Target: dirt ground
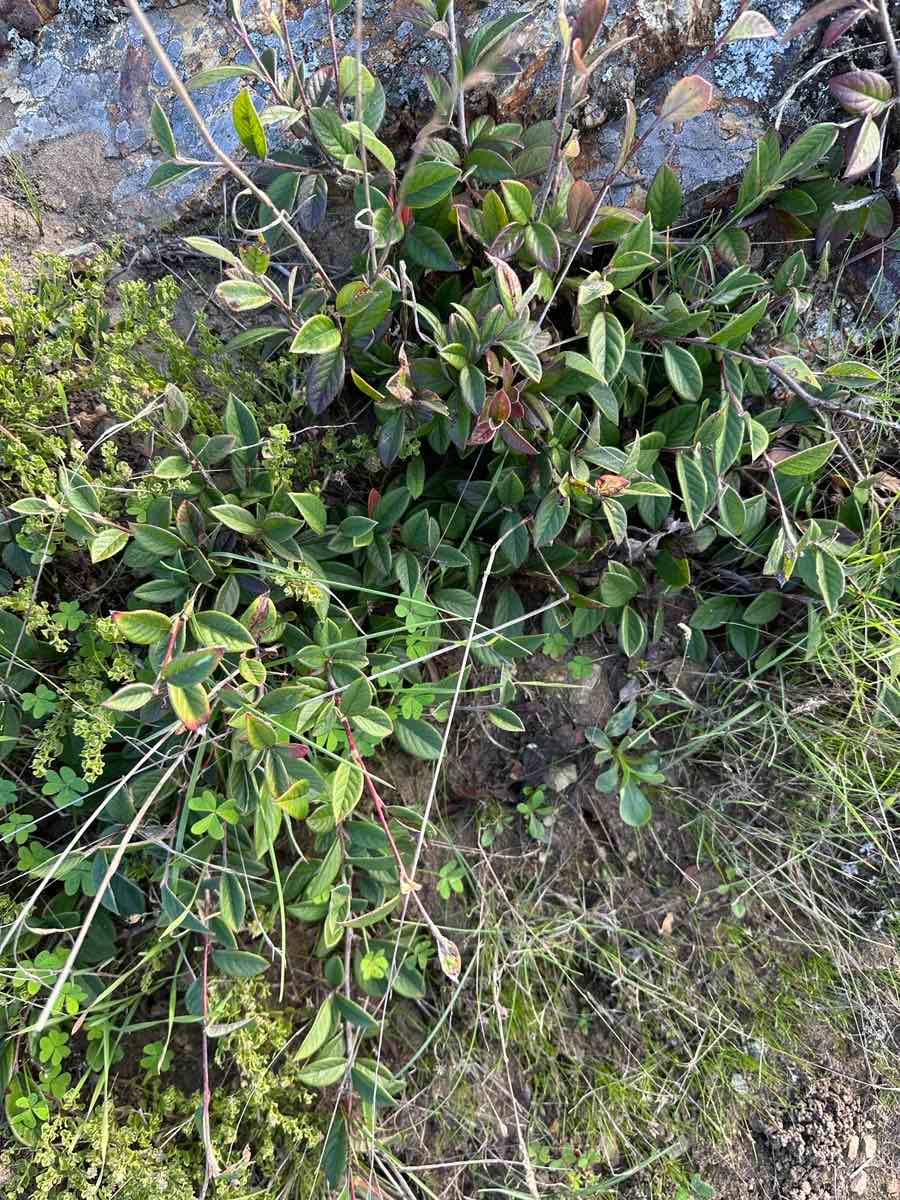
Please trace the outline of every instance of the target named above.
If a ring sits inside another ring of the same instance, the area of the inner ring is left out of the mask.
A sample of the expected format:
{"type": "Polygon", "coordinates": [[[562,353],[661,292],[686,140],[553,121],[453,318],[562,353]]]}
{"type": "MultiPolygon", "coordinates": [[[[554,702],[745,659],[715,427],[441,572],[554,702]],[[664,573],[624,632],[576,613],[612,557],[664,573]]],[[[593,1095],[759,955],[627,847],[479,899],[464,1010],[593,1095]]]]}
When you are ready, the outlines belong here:
{"type": "MultiPolygon", "coordinates": [[[[451,847],[462,854],[482,888],[522,908],[524,922],[536,922],[534,938],[571,914],[639,956],[641,942],[663,944],[671,959],[698,979],[689,1003],[727,1011],[719,1035],[750,1014],[727,1000],[740,970],[757,973],[762,1001],[779,987],[777,955],[787,940],[777,912],[754,913],[744,918],[745,947],[731,959],[726,947],[735,921],[718,872],[699,862],[695,836],[677,812],[658,812],[648,833],[634,834],[618,817],[616,798],[594,791],[591,753],[582,736],[585,725],[603,723],[627,679],[622,662],[597,641],[595,672],[580,691],[523,685],[516,707],[528,730],[520,736],[489,730],[472,717],[459,721],[434,819],[445,837],[433,840],[425,856],[425,877],[435,878],[451,847]],[[548,846],[533,841],[519,820],[501,833],[487,852],[478,845],[481,821],[498,808],[512,812],[527,785],[544,785],[557,810],[548,846]],[[724,943],[727,952],[715,959],[709,950],[724,943]]],[[[900,1120],[891,1096],[898,1084],[866,1055],[867,1033],[843,1035],[812,1008],[789,1033],[790,1053],[775,1054],[769,1078],[734,1077],[733,1110],[720,1115],[728,1137],[684,1136],[684,1119],[667,1121],[665,1110],[646,1118],[644,1147],[669,1145],[679,1129],[681,1164],[720,1200],[843,1200],[900,1196],[900,1120]]],[[[542,1065],[541,1050],[509,1046],[510,1071],[497,1080],[498,1033],[485,1014],[484,981],[466,984],[450,1018],[469,1057],[454,1063],[444,1050],[423,1069],[416,1094],[395,1119],[403,1160],[435,1164],[448,1129],[455,1128],[452,1159],[523,1163],[517,1119],[529,1140],[567,1126],[567,1113],[547,1108],[547,1095],[535,1081],[544,1064],[577,1077],[568,1098],[573,1110],[584,1104],[583,1080],[595,1070],[633,1071],[635,1055],[647,1050],[683,1052],[681,1014],[667,1031],[664,995],[655,1007],[616,990],[605,970],[578,962],[579,983],[612,1018],[569,1033],[542,1065]],[[456,1115],[467,1083],[475,1085],[474,1112],[456,1115]]],[[[426,904],[466,934],[459,938],[463,959],[485,950],[478,927],[497,918],[482,892],[470,903],[442,904],[433,887],[425,886],[426,904]]],[[[431,784],[432,766],[390,757],[383,771],[397,786],[399,802],[421,808],[431,784]]],[[[490,1181],[501,1188],[504,1175],[476,1169],[428,1172],[428,1184],[440,1195],[468,1200],[490,1181]]],[[[602,1146],[599,1134],[587,1176],[596,1185],[635,1165],[627,1140],[602,1146]]],[[[676,1188],[649,1168],[622,1182],[619,1193],[631,1197],[675,1196],[676,1188]]],[[[565,665],[540,656],[526,665],[528,678],[541,684],[569,682],[565,665]]],[[[559,1174],[537,1168],[541,1195],[596,1195],[590,1189],[559,1192],[559,1174]]],[[[562,1007],[575,1002],[563,979],[544,981],[562,1007]]],[[[682,783],[711,793],[720,782],[700,772],[682,783]]],[[[882,946],[896,970],[896,952],[886,936],[882,946]]],[[[408,1055],[414,1041],[395,1048],[399,1062],[408,1055]]],[[[429,1013],[419,1015],[421,1036],[427,1034],[429,1013]]],[[[883,1033],[890,1040],[900,1037],[899,1023],[883,1033]]],[[[695,1200],[690,1190],[675,1200],[695,1200]]]]}

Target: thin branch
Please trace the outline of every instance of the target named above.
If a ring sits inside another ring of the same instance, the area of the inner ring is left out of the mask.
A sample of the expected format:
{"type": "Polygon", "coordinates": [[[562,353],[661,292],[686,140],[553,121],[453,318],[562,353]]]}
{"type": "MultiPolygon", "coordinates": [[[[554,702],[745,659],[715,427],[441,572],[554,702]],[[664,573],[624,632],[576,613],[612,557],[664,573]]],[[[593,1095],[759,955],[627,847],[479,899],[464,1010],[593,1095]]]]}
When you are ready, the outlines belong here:
{"type": "Polygon", "coordinates": [[[203,948],[201,982],[201,1018],[202,1090],[201,1128],[205,1154],[205,1172],[199,1200],[205,1200],[209,1185],[220,1173],[211,1137],[210,1118],[211,1091],[209,1077],[209,1052],[207,1026],[208,1010],[208,965],[210,950],[210,935],[203,935],[203,948]]]}
{"type": "Polygon", "coordinates": [[[121,836],[119,844],[111,859],[65,962],[58,974],[53,988],[33,1027],[34,1032],[40,1032],[44,1029],[69,978],[109,886],[118,870],[130,843],[168,780],[180,766],[187,752],[186,746],[162,775],[121,836]]]}
{"type": "Polygon", "coordinates": [[[451,71],[456,94],[456,102],[458,122],[458,130],[463,149],[469,151],[465,106],[465,91],[461,74],[461,67],[458,36],[456,26],[454,0],[450,0],[446,12],[449,38],[451,62],[451,71]]]}
{"type": "Polygon", "coordinates": [[[333,71],[334,75],[335,105],[339,116],[342,116],[340,102],[340,75],[339,58],[331,0],[324,0],[324,6],[326,11],[333,71]]]}
{"type": "MultiPolygon", "coordinates": [[[[880,428],[900,432],[900,423],[889,419],[847,408],[841,403],[814,396],[809,392],[781,366],[769,359],[711,343],[708,338],[686,336],[675,339],[680,342],[702,345],[708,349],[720,351],[766,369],[785,386],[812,408],[823,408],[880,428]]],[[[864,397],[855,397],[864,402],[864,397]]]]}
{"type": "MultiPolygon", "coordinates": [[[[144,35],[146,41],[162,67],[176,94],[184,105],[195,124],[202,139],[221,165],[266,208],[273,208],[271,200],[234,159],[229,156],[217,143],[200,113],[137,0],[125,0],[132,14],[144,35]]],[[[285,213],[279,209],[276,214],[276,220],[310,265],[322,278],[326,287],[335,293],[336,288],[324,268],[311,249],[293,226],[285,213]]]]}
{"type": "MultiPolygon", "coordinates": [[[[363,182],[364,196],[367,213],[372,214],[371,189],[367,153],[364,136],[362,69],[363,9],[363,0],[355,0],[355,24],[354,31],[356,72],[355,89],[355,116],[359,129],[359,152],[363,170],[363,182]]],[[[375,283],[378,265],[374,223],[370,219],[367,224],[367,239],[370,282],[375,283]]]]}
{"type": "MultiPolygon", "coordinates": [[[[900,101],[900,55],[888,6],[888,0],[877,0],[879,20],[884,36],[895,79],[896,100],[900,101]]],[[[894,112],[894,120],[900,126],[900,107],[895,105],[894,112]]]]}

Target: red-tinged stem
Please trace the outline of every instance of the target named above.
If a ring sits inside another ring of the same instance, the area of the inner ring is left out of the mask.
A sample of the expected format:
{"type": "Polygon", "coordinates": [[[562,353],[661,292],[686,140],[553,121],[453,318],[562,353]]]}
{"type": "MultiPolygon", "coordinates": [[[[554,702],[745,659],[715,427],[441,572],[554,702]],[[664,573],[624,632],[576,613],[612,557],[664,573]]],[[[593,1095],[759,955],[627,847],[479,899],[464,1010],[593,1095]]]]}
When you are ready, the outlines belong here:
{"type": "Polygon", "coordinates": [[[174,618],[172,627],[161,666],[161,672],[169,664],[172,658],[175,644],[182,625],[182,617],[180,613],[174,618]]]}
{"type": "Polygon", "coordinates": [[[389,842],[400,872],[401,878],[404,882],[409,881],[405,866],[393,836],[390,830],[385,806],[376,788],[355,740],[348,718],[338,709],[338,715],[347,738],[353,760],[362,773],[366,787],[372,801],[376,814],[389,842]]]}

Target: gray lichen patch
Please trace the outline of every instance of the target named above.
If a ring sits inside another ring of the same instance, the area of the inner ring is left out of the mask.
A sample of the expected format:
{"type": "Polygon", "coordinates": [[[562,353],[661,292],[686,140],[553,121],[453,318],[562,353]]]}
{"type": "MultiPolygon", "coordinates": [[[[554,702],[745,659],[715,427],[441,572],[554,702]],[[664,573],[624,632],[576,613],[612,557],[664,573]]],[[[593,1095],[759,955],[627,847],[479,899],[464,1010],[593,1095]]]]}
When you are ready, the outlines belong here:
{"type": "MultiPolygon", "coordinates": [[[[777,98],[778,85],[785,65],[790,59],[792,48],[774,38],[739,40],[723,48],[715,60],[715,82],[727,96],[745,98],[760,103],[767,103],[777,98]]],[[[760,0],[752,6],[767,16],[779,34],[783,33],[806,6],[805,0],[760,0]]],[[[719,17],[716,23],[716,35],[721,35],[734,18],[738,10],[740,0],[722,0],[719,17]]]]}

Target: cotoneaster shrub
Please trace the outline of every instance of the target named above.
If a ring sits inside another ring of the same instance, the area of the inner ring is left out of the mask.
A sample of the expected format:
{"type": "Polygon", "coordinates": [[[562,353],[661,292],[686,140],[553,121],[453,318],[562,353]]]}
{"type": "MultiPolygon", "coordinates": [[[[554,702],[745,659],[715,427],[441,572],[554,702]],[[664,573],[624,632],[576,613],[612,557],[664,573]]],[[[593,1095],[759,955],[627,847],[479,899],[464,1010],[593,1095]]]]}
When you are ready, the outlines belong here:
{"type": "MultiPolygon", "coordinates": [[[[813,271],[802,248],[768,264],[754,250],[752,217],[793,218],[831,242],[872,232],[874,205],[855,207],[839,172],[838,127],[818,124],[783,147],[774,132],[760,142],[730,207],[699,219],[686,211],[676,171],[661,166],[641,211],[608,205],[609,186],[643,140],[629,106],[619,159],[598,189],[572,176],[573,122],[591,72],[608,52],[597,43],[604,6],[592,3],[566,26],[557,119],[528,128],[467,113],[468,82],[506,68],[515,15],[484,25],[469,43],[457,38],[451,6],[424,14],[445,23],[454,71],[431,82],[436,111],[402,159],[378,137],[386,105],[380,82],[353,56],[305,80],[292,56],[254,53],[247,65],[217,68],[191,85],[248,75],[267,99],[260,110],[246,87],[234,99],[235,129],[265,173],[262,186],[235,166],[259,228],[236,244],[188,238],[223,269],[217,296],[241,316],[259,313],[215,364],[222,395],[191,392],[193,358],[125,388],[121,414],[139,422],[151,448],[133,472],[97,443],[20,474],[5,526],[8,578],[0,605],[0,755],[8,892],[2,950],[11,955],[2,1070],[9,1130],[29,1147],[63,1135],[74,1093],[98,1105],[136,1032],[147,1077],[165,1075],[187,1036],[197,1066],[195,1187],[268,1187],[275,1169],[282,1194],[362,1195],[379,1109],[393,1105],[406,1083],[381,1054],[390,1002],[418,1001],[461,972],[461,953],[432,917],[419,874],[440,772],[462,697],[506,736],[525,730],[517,709],[517,667],[537,649],[558,658],[583,637],[604,632],[635,662],[672,629],[695,662],[723,654],[757,672],[814,644],[823,611],[837,611],[855,576],[848,548],[884,502],[831,421],[878,374],[862,362],[811,363],[798,336],[813,271]],[[340,489],[312,481],[291,429],[259,419],[273,404],[227,382],[238,358],[272,380],[303,376],[287,417],[325,423],[340,404],[370,424],[382,470],[362,443],[344,455],[340,489]],[[365,247],[349,278],[329,280],[308,242],[338,189],[351,197],[365,247]],[[395,804],[379,776],[379,755],[389,742],[433,765],[434,780],[416,808],[395,804]],[[210,1081],[229,1057],[272,1114],[267,1133],[257,1108],[247,1154],[225,1152],[240,1136],[236,1105],[210,1081]],[[282,1001],[290,988],[297,939],[308,983],[296,1036],[262,1006],[251,982],[267,974],[282,1001]],[[92,585],[79,600],[62,588],[81,573],[92,585]],[[282,252],[307,263],[279,271],[282,252]],[[285,1034],[272,1049],[269,1023],[285,1034]]],[[[618,792],[622,819],[642,826],[665,774],[629,703],[601,729],[587,728],[603,790],[618,792]]],[[[711,103],[711,85],[692,75],[670,89],[656,122],[690,121],[711,103]]],[[[158,185],[198,166],[180,157],[161,107],[153,124],[168,159],[155,174],[158,185]]],[[[536,836],[552,815],[533,794],[524,813],[536,836]]],[[[746,11],[719,41],[762,35],[746,11]]],[[[64,349],[99,344],[82,324],[64,349]]]]}

